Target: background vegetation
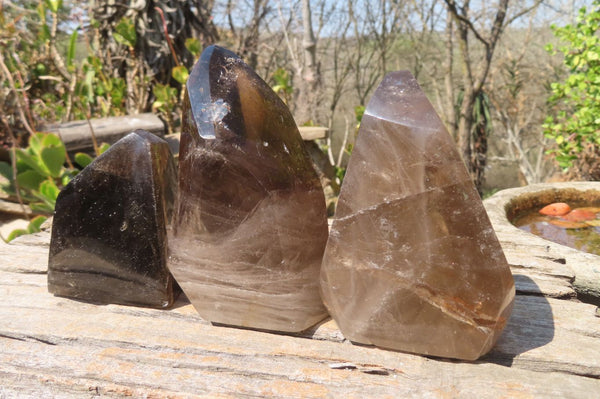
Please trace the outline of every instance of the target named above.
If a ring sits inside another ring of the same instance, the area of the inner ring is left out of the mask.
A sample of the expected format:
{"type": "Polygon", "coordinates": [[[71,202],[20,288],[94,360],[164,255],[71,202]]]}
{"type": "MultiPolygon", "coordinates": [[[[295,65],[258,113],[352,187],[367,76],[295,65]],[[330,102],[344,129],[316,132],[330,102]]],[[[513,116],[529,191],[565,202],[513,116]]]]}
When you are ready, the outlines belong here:
{"type": "Polygon", "coordinates": [[[483,191],[487,174],[491,174],[498,165],[510,165],[517,173],[505,178],[505,186],[541,182],[556,174],[554,156],[569,178],[597,179],[600,175],[600,163],[590,163],[598,154],[596,147],[599,120],[593,107],[597,94],[598,45],[597,40],[598,1],[554,0],[495,1],[415,0],[346,0],[342,1],[322,0],[150,0],[142,1],[90,0],[82,3],[69,0],[23,0],[19,2],[0,0],[0,142],[6,153],[13,147],[26,147],[29,138],[52,122],[153,111],[159,113],[173,132],[178,129],[182,86],[192,65],[203,47],[216,42],[237,52],[277,91],[294,113],[297,123],[329,126],[331,136],[320,144],[330,164],[335,166],[340,177],[359,122],[370,96],[387,71],[407,68],[416,76],[453,136],[477,186],[483,191]],[[577,123],[567,119],[578,109],[577,123]]]}

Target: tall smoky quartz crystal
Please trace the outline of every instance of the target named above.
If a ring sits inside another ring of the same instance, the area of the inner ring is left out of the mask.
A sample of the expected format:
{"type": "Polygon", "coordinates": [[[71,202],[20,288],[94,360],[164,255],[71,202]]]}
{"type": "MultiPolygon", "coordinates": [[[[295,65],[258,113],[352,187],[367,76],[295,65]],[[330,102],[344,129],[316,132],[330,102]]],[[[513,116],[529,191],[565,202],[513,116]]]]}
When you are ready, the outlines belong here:
{"type": "Polygon", "coordinates": [[[388,74],[376,91],[365,112],[343,184],[323,262],[321,277],[324,302],[346,338],[360,343],[428,355],[473,360],[488,352],[497,340],[509,318],[515,293],[513,278],[479,196],[449,134],[412,75],[405,71],[388,74]]]}
{"type": "Polygon", "coordinates": [[[190,74],[184,99],[179,164],[179,197],[169,242],[170,252],[169,268],[200,315],[211,322],[261,329],[295,332],[304,330],[327,316],[319,295],[319,271],[327,236],[326,208],[322,189],[291,114],[285,105],[263,80],[232,52],[212,45],[206,49],[190,74]]]}
{"type": "Polygon", "coordinates": [[[149,132],[137,130],[118,141],[77,175],[59,194],[56,204],[51,237],[48,274],[48,288],[50,292],[60,296],[71,297],[96,303],[111,303],[162,308],[172,304],[179,290],[167,268],[167,224],[173,210],[176,190],[176,171],[174,161],[167,143],[149,132]]]}

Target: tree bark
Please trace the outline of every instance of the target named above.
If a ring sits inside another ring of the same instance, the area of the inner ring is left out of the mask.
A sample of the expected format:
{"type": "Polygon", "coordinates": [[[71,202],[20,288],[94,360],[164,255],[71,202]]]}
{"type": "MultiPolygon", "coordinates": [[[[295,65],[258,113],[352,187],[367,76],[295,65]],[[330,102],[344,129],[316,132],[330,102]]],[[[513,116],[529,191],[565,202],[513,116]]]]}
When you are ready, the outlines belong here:
{"type": "Polygon", "coordinates": [[[485,137],[479,137],[482,133],[481,129],[474,130],[474,108],[476,98],[481,95],[484,85],[486,81],[496,45],[503,31],[509,0],[500,0],[496,7],[492,25],[488,38],[479,32],[471,19],[469,6],[471,1],[466,0],[460,5],[454,0],[444,0],[457,28],[457,38],[460,51],[460,60],[462,65],[463,95],[457,122],[457,145],[465,163],[480,192],[484,172],[479,165],[485,165],[485,158],[487,154],[487,146],[475,146],[474,143],[485,141],[485,137]],[[470,46],[469,39],[471,33],[484,47],[484,58],[478,68],[479,72],[476,77],[473,73],[473,62],[470,55],[470,46]]]}
{"type": "Polygon", "coordinates": [[[260,32],[260,25],[268,13],[269,10],[265,0],[254,0],[253,5],[253,16],[248,29],[248,33],[243,40],[242,47],[240,51],[241,55],[245,58],[246,63],[253,69],[256,70],[258,65],[258,51],[260,32]]]}
{"type": "Polygon", "coordinates": [[[454,45],[454,23],[451,14],[447,12],[446,23],[446,28],[445,49],[446,53],[445,68],[445,74],[444,81],[446,93],[446,101],[445,105],[446,113],[446,123],[450,131],[451,136],[456,140],[457,138],[457,120],[454,99],[455,97],[453,81],[454,45]]]}
{"type": "Polygon", "coordinates": [[[316,122],[318,119],[317,110],[319,102],[321,83],[321,78],[319,64],[317,60],[317,42],[312,25],[312,12],[310,0],[302,0],[302,15],[303,37],[302,45],[304,56],[304,64],[301,73],[301,83],[298,89],[296,115],[297,123],[302,124],[311,121],[316,122]]]}

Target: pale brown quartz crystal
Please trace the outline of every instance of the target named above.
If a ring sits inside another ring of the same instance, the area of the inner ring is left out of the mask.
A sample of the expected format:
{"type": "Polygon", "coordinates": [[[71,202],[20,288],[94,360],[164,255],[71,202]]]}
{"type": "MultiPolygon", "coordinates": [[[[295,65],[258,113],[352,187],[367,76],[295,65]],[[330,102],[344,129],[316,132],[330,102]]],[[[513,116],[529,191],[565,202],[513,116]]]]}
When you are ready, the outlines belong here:
{"type": "Polygon", "coordinates": [[[179,157],[179,197],[169,243],[170,253],[169,268],[199,314],[210,322],[260,329],[295,332],[308,328],[328,316],[319,296],[319,271],[328,233],[324,195],[295,123],[287,107],[262,79],[232,52],[212,45],[206,49],[193,69],[187,82],[183,108],[181,143],[179,157]]]}
{"type": "Polygon", "coordinates": [[[413,76],[407,71],[389,73],[376,91],[365,112],[343,184],[321,270],[321,283],[324,302],[346,338],[355,342],[426,355],[473,360],[487,353],[497,341],[510,315],[515,293],[514,282],[506,260],[478,194],[450,136],[413,76]]]}

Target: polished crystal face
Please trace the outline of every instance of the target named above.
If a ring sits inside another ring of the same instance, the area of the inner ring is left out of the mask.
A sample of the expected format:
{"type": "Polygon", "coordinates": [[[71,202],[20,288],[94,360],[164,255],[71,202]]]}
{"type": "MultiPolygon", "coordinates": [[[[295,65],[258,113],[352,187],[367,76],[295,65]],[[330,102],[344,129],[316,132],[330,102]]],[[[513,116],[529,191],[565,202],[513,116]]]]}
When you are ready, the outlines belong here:
{"type": "Polygon", "coordinates": [[[375,93],[365,112],[343,184],[323,261],[321,283],[324,302],[346,338],[356,342],[421,354],[473,360],[488,352],[497,340],[510,315],[515,294],[513,278],[479,196],[454,145],[453,141],[413,76],[407,71],[388,74],[375,93]]]}
{"type": "Polygon", "coordinates": [[[179,167],[179,194],[173,226],[169,238],[170,257],[169,268],[200,315],[211,322],[268,330],[301,331],[323,319],[327,314],[319,295],[319,271],[327,236],[325,200],[320,184],[295,123],[288,109],[266,83],[234,54],[222,48],[211,46],[205,50],[189,75],[184,102],[179,167]]]}
{"type": "Polygon", "coordinates": [[[169,307],[179,291],[166,265],[167,256],[166,227],[174,205],[176,182],[176,169],[167,142],[146,131],[138,130],[120,140],[77,175],[61,192],[57,199],[53,223],[49,258],[48,287],[51,293],[97,303],[113,303],[154,307],[169,307]]]}

